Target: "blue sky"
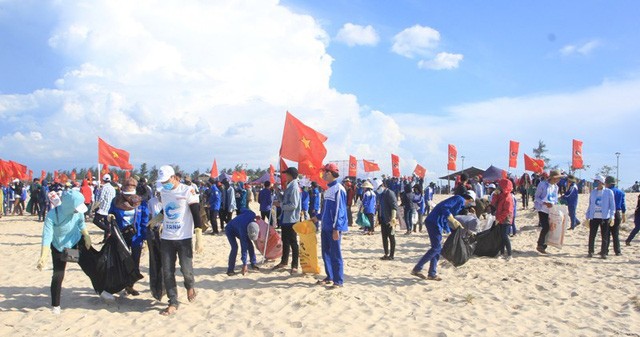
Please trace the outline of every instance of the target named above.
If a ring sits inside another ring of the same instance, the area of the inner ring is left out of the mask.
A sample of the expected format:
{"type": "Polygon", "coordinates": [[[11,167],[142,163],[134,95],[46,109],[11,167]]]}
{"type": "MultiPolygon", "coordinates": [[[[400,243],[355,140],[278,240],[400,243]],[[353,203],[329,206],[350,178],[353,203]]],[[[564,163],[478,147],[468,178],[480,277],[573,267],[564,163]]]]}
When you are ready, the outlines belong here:
{"type": "Polygon", "coordinates": [[[189,170],[209,168],[214,157],[222,168],[244,163],[254,168],[275,164],[286,110],[328,136],[328,160],[347,159],[349,154],[378,161],[386,174],[390,169],[389,153],[400,154],[402,174],[410,174],[417,162],[428,168],[428,180],[445,174],[447,143],[455,144],[466,165],[506,167],[509,139],[521,141],[520,162],[514,173],[522,173],[522,152],[530,153],[540,138],[547,143],[552,163],[567,167],[573,138],[584,140],[584,161],[592,167],[580,175],[591,177],[603,165],[615,166],[615,152],[621,152],[620,174],[623,186],[640,179],[634,167],[640,166],[640,138],[634,128],[640,120],[640,40],[637,31],[640,4],[633,1],[548,1],[526,2],[500,1],[466,2],[436,1],[338,1],[260,0],[201,2],[34,1],[0,0],[0,158],[22,161],[36,171],[95,165],[98,135],[115,146],[129,150],[133,165],[175,163],[189,170]]]}

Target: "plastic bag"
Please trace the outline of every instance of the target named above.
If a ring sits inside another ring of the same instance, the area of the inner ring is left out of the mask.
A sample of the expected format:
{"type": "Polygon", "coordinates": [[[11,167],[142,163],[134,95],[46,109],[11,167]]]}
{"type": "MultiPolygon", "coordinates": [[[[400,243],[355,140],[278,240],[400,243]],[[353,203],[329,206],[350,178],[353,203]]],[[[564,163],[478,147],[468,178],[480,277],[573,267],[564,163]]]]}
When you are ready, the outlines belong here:
{"type": "Polygon", "coordinates": [[[363,212],[358,212],[356,220],[356,224],[361,227],[368,228],[372,227],[371,226],[369,219],[363,212]]]}
{"type": "Polygon", "coordinates": [[[263,254],[265,258],[269,260],[273,260],[282,257],[282,249],[283,247],[281,238],[273,226],[269,226],[267,223],[262,220],[257,221],[259,227],[259,231],[258,240],[256,240],[256,245],[261,254],[263,254]],[[265,241],[267,241],[266,246],[266,252],[265,249],[265,241]]]}
{"type": "Polygon", "coordinates": [[[444,244],[441,253],[442,256],[456,267],[464,265],[474,253],[474,240],[472,232],[464,228],[459,228],[452,233],[447,239],[444,244]]]}
{"type": "Polygon", "coordinates": [[[545,239],[547,244],[556,248],[561,249],[563,245],[565,230],[570,219],[568,215],[568,210],[567,206],[559,205],[554,205],[549,211],[549,222],[550,228],[548,233],[545,239]]]}
{"type": "Polygon", "coordinates": [[[500,251],[502,244],[502,237],[499,226],[492,226],[491,229],[481,232],[476,235],[476,243],[474,253],[474,255],[479,256],[483,256],[494,257],[498,255],[500,251]]]}
{"type": "Polygon", "coordinates": [[[320,274],[320,269],[318,259],[317,241],[315,224],[312,221],[309,220],[300,222],[293,225],[293,229],[300,235],[300,264],[304,273],[320,274]]]}

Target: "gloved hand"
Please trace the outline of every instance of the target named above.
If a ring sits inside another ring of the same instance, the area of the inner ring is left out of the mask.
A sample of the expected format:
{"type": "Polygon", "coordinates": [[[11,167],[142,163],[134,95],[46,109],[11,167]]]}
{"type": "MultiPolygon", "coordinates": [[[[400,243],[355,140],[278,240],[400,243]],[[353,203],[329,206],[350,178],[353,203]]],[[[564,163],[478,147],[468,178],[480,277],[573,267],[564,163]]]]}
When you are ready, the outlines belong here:
{"type": "Polygon", "coordinates": [[[40,257],[37,263],[37,268],[38,270],[42,270],[44,268],[45,262],[49,254],[50,248],[46,246],[41,246],[41,252],[40,257]]]}
{"type": "Polygon", "coordinates": [[[88,251],[90,249],[92,244],[90,236],[88,231],[86,228],[81,231],[84,240],[85,246],[85,247],[88,251]]]}
{"type": "Polygon", "coordinates": [[[585,227],[590,228],[590,219],[585,219],[583,223],[585,227]]]}
{"type": "Polygon", "coordinates": [[[457,220],[455,218],[452,214],[450,214],[447,219],[453,229],[456,229],[460,227],[463,228],[462,224],[457,220]]]}
{"type": "Polygon", "coordinates": [[[107,218],[108,222],[109,220],[110,222],[115,220],[115,215],[113,214],[109,214],[107,218]]]}
{"type": "Polygon", "coordinates": [[[397,224],[397,212],[396,210],[392,210],[391,213],[391,221],[390,223],[392,227],[395,227],[397,224]]]}
{"type": "Polygon", "coordinates": [[[204,250],[202,244],[202,229],[200,228],[196,228],[195,231],[196,238],[195,245],[195,250],[196,254],[200,254],[203,253],[204,250]]]}
{"type": "Polygon", "coordinates": [[[622,213],[622,223],[626,223],[626,214],[624,213],[622,213]]]}
{"type": "Polygon", "coordinates": [[[612,220],[614,219],[609,219],[609,225],[610,227],[614,227],[615,223],[616,222],[612,220]]]}

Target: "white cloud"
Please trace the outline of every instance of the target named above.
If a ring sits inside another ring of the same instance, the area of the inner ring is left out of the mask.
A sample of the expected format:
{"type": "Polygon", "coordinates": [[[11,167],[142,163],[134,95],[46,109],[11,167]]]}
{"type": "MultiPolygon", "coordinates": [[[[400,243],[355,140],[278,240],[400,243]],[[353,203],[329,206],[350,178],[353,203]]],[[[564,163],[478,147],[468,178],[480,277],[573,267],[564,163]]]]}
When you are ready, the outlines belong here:
{"type": "Polygon", "coordinates": [[[364,26],[357,25],[350,23],[346,23],[340,30],[337,35],[336,38],[337,41],[344,43],[351,47],[359,45],[366,46],[375,46],[379,41],[379,37],[377,33],[374,28],[370,25],[364,26]]]}
{"type": "Polygon", "coordinates": [[[418,67],[422,69],[442,70],[445,69],[453,69],[458,68],[459,64],[463,58],[463,54],[455,54],[442,52],[437,54],[435,58],[431,60],[422,60],[418,62],[418,67]]]}
{"type": "Polygon", "coordinates": [[[591,40],[587,42],[582,44],[572,44],[564,46],[560,50],[560,54],[564,56],[569,56],[578,54],[585,56],[590,54],[597,48],[601,46],[601,42],[598,40],[591,40]]]}
{"type": "Polygon", "coordinates": [[[412,58],[416,56],[429,56],[438,45],[440,40],[440,33],[435,29],[428,27],[419,25],[415,25],[402,31],[394,36],[393,41],[392,50],[393,52],[405,57],[412,58]]]}

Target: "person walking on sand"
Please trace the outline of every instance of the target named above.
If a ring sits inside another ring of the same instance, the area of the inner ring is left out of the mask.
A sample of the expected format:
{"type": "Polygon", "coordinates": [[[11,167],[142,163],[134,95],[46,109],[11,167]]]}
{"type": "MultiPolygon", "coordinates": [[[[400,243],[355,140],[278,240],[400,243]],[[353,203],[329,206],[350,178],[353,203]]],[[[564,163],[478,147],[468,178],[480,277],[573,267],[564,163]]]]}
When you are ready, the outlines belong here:
{"type": "Polygon", "coordinates": [[[398,207],[396,194],[388,187],[390,182],[389,180],[384,180],[382,184],[378,189],[379,197],[379,204],[378,219],[383,242],[384,256],[379,259],[384,260],[393,260],[395,253],[395,227],[397,223],[397,211],[398,207]]]}
{"type": "Polygon", "coordinates": [[[322,209],[318,216],[311,219],[316,223],[320,220],[321,224],[321,250],[326,274],[326,278],[317,282],[320,285],[331,285],[329,289],[335,289],[343,287],[344,281],[344,265],[341,250],[341,243],[342,233],[348,231],[347,202],[347,194],[343,185],[338,184],[339,170],[336,164],[330,163],[324,166],[322,170],[322,176],[328,187],[324,194],[324,201],[322,209]]]}
{"type": "Polygon", "coordinates": [[[631,245],[631,242],[640,230],[640,194],[638,197],[636,209],[634,215],[634,227],[625,241],[626,245],[629,246],[631,245]]]}
{"type": "Polygon", "coordinates": [[[76,249],[79,245],[84,244],[87,251],[91,246],[91,240],[84,219],[84,214],[87,210],[84,202],[84,198],[79,192],[73,191],[64,192],[60,198],[60,205],[46,215],[44,222],[42,238],[41,253],[37,265],[37,270],[43,270],[47,256],[51,253],[53,268],[53,273],[50,286],[52,311],[55,314],[60,314],[61,310],[60,304],[62,285],[65,273],[67,263],[63,257],[63,253],[65,249],[76,249]]]}
{"type": "Polygon", "coordinates": [[[289,167],[284,171],[282,176],[285,180],[287,185],[283,195],[282,201],[275,201],[274,204],[281,207],[282,211],[282,222],[281,226],[282,236],[283,250],[281,262],[272,269],[281,269],[286,268],[288,264],[289,252],[291,251],[292,255],[291,270],[290,272],[292,275],[298,273],[299,253],[299,248],[297,240],[297,235],[292,226],[300,221],[301,207],[301,195],[298,178],[298,170],[294,167],[289,167]]]}
{"type": "Polygon", "coordinates": [[[602,240],[601,245],[600,255],[602,259],[606,259],[609,247],[609,233],[611,224],[611,219],[615,213],[615,199],[613,191],[605,187],[605,178],[600,175],[596,175],[593,183],[594,189],[590,192],[589,205],[586,213],[586,217],[589,222],[589,226],[590,230],[589,234],[588,253],[588,257],[592,257],[594,252],[595,238],[600,227],[602,240]]]}
{"type": "Polygon", "coordinates": [[[442,248],[442,232],[449,232],[450,227],[455,230],[463,226],[454,218],[461,210],[467,206],[474,206],[475,202],[476,196],[474,191],[468,190],[463,196],[455,195],[437,204],[427,217],[425,221],[426,228],[430,239],[431,247],[417,263],[410,274],[419,278],[436,281],[442,280],[437,274],[437,266],[442,248]],[[422,269],[428,261],[430,264],[427,277],[422,273],[422,269]]]}
{"type": "Polygon", "coordinates": [[[162,185],[161,198],[164,215],[162,226],[161,241],[160,245],[163,277],[166,292],[169,299],[169,306],[160,312],[163,316],[173,315],[178,310],[179,304],[177,293],[175,270],[176,256],[179,260],[181,272],[183,276],[189,302],[193,302],[196,298],[195,282],[192,263],[193,256],[192,239],[195,230],[195,249],[197,254],[203,252],[202,241],[202,226],[200,212],[199,198],[194,189],[180,182],[171,165],[160,166],[157,182],[162,185]]]}
{"type": "Polygon", "coordinates": [[[567,176],[567,182],[569,185],[566,191],[561,199],[565,201],[567,205],[570,219],[571,219],[571,225],[569,229],[572,230],[581,223],[577,220],[576,212],[578,201],[578,189],[576,185],[576,178],[572,175],[567,176]]]}
{"type": "Polygon", "coordinates": [[[548,180],[542,180],[538,185],[535,194],[534,208],[538,211],[539,222],[541,229],[537,243],[537,251],[542,254],[546,254],[546,237],[550,229],[549,218],[549,211],[558,201],[558,188],[557,184],[562,176],[558,170],[551,170],[547,179],[548,180]]]}
{"type": "MultiPolygon", "coordinates": [[[[610,228],[611,239],[613,244],[614,252],[616,256],[621,256],[621,250],[619,236],[620,224],[626,222],[626,211],[625,194],[623,191],[616,187],[616,179],[612,176],[607,176],[605,179],[605,183],[607,187],[612,191],[614,195],[615,209],[613,224],[610,228]]],[[[606,252],[608,255],[608,250],[606,252]]]]}

